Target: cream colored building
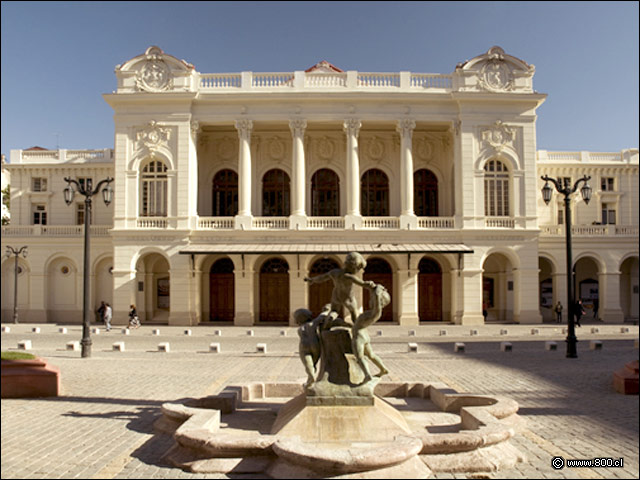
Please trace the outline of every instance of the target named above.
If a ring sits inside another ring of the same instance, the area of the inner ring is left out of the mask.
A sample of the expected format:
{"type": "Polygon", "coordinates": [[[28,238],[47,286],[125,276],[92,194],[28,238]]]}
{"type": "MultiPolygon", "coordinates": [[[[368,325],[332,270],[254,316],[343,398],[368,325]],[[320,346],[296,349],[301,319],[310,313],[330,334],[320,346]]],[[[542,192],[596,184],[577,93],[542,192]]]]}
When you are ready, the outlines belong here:
{"type": "MultiPolygon", "coordinates": [[[[84,199],[78,194],[70,207],[63,201],[64,177],[97,181],[114,176],[114,202],[108,207],[96,195],[91,230],[91,305],[106,301],[113,304],[115,323],[125,323],[129,304],[136,303],[142,322],[189,325],[231,322],[237,325],[292,324],[292,311],[310,305],[315,311],[329,299],[331,284],[309,287],[303,278],[340,266],[349,250],[361,251],[369,263],[363,277],[385,284],[393,296],[382,321],[408,325],[437,321],[475,325],[499,320],[535,324],[552,318],[549,306],[567,298],[562,196],[556,193],[548,207],[541,198],[542,174],[574,180],[589,174],[594,197],[587,206],[577,191],[573,196],[573,249],[577,292],[589,307],[598,298],[600,319],[613,323],[638,317],[638,148],[611,153],[536,151],[536,110],[547,98],[533,89],[534,67],[496,47],[458,66],[449,74],[345,72],[324,61],[305,71],[270,73],[202,74],[190,64],[151,46],[146,52],[116,67],[117,89],[103,98],[114,109],[115,148],[103,150],[12,151],[7,169],[11,176],[11,225],[2,227],[2,247],[29,245],[29,257],[20,259],[18,302],[21,322],[81,322],[84,199]]],[[[13,259],[2,259],[2,322],[11,320],[13,305],[13,259]]],[[[358,290],[359,303],[368,301],[358,290]]]]}

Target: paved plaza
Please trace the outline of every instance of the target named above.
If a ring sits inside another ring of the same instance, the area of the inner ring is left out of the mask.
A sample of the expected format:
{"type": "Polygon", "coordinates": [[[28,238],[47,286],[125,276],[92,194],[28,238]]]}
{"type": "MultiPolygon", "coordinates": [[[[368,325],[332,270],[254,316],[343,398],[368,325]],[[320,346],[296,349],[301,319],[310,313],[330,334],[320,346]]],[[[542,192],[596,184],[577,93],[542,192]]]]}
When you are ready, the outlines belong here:
{"type": "MultiPolygon", "coordinates": [[[[5,324],[11,331],[2,333],[1,350],[16,351],[18,342],[31,339],[32,352],[61,369],[63,393],[54,399],[2,399],[1,478],[256,478],[189,473],[165,464],[162,457],[172,444],[171,438],[153,433],[153,423],[160,415],[161,403],[214,394],[229,386],[255,381],[274,382],[304,381],[306,377],[298,355],[297,329],[289,327],[262,327],[205,326],[189,327],[145,326],[124,335],[121,326],[92,335],[93,357],[82,359],[79,351],[67,351],[67,342],[81,339],[81,325],[67,326],[67,334],[59,332],[62,325],[5,324]],[[126,351],[113,351],[112,344],[123,340],[126,351]],[[158,343],[169,342],[170,352],[158,352],[158,343]],[[257,353],[256,344],[267,343],[267,353],[257,353]],[[210,352],[210,343],[220,343],[220,353],[210,352]]],[[[473,475],[436,474],[434,478],[639,478],[638,396],[617,394],[612,387],[612,373],[639,356],[634,340],[638,338],[638,325],[583,324],[578,330],[578,359],[565,358],[565,336],[560,325],[486,325],[475,327],[438,324],[413,327],[377,325],[370,329],[374,349],[392,372],[382,381],[405,382],[441,382],[458,391],[508,397],[519,402],[522,421],[512,442],[529,460],[512,469],[473,475]],[[552,468],[552,458],[558,456],[567,459],[624,458],[623,468],[552,468]],[[465,353],[454,353],[454,342],[465,342],[465,353]],[[602,340],[602,349],[590,350],[590,340],[602,340]],[[511,352],[500,351],[502,340],[513,343],[511,352]],[[545,350],[545,341],[557,341],[558,350],[545,350]],[[408,352],[408,342],[418,343],[418,352],[408,352]]]]}

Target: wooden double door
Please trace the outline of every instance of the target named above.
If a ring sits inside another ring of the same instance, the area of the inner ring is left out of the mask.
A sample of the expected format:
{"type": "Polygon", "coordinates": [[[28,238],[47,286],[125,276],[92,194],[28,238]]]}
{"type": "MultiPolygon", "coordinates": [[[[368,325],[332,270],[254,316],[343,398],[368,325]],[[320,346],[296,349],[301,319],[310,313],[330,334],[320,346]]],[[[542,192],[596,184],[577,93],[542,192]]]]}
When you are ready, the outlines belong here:
{"type": "Polygon", "coordinates": [[[276,258],[265,261],[260,272],[259,289],[260,300],[259,321],[267,323],[289,323],[290,308],[289,295],[289,268],[287,262],[282,259],[276,258]]]}
{"type": "Polygon", "coordinates": [[[221,259],[212,266],[209,277],[209,321],[222,322],[233,322],[235,315],[235,283],[233,269],[233,262],[229,259],[221,259]]]}
{"type": "Polygon", "coordinates": [[[433,260],[429,259],[423,259],[419,265],[418,283],[419,313],[419,321],[442,321],[442,274],[439,264],[433,260]]]}
{"type": "MultiPolygon", "coordinates": [[[[383,309],[381,318],[378,320],[384,322],[389,322],[393,321],[393,304],[394,300],[393,287],[393,273],[391,267],[384,259],[374,258],[367,261],[367,266],[362,277],[364,281],[373,281],[374,283],[383,285],[387,290],[391,297],[391,302],[383,309]]],[[[367,288],[363,288],[363,311],[370,310],[370,290],[367,288]]]]}

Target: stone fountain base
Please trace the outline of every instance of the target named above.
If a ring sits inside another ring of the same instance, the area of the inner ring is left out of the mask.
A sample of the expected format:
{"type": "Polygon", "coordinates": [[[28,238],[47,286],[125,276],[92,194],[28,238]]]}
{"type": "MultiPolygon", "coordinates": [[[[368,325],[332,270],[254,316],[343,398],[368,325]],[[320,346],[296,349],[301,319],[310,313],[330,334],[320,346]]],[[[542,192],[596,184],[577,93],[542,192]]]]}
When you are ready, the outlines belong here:
{"type": "Polygon", "coordinates": [[[282,383],[256,383],[238,387],[229,387],[219,395],[162,406],[163,416],[155,423],[157,433],[172,434],[177,444],[165,456],[170,463],[189,471],[207,473],[260,473],[276,478],[428,478],[432,472],[488,472],[510,467],[526,459],[508,442],[520,422],[517,403],[513,400],[458,393],[441,384],[403,383],[377,383],[371,405],[346,405],[343,398],[332,403],[327,397],[318,405],[318,398],[308,397],[300,384],[282,383]]]}

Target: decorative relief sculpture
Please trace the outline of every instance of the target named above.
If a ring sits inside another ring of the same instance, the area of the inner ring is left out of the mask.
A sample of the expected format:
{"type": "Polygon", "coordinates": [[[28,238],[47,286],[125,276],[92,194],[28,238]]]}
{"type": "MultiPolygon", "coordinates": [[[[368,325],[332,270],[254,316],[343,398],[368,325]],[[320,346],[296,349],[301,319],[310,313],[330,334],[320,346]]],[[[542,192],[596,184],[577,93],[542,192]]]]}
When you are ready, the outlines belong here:
{"type": "Polygon", "coordinates": [[[344,268],[338,268],[312,278],[304,278],[311,284],[332,280],[334,284],[331,301],[314,320],[309,310],[305,309],[296,310],[294,317],[299,326],[300,346],[299,351],[307,376],[305,391],[309,397],[316,397],[321,402],[323,397],[353,399],[373,396],[373,389],[380,378],[388,372],[381,359],[373,352],[367,328],[380,319],[383,308],[390,303],[390,295],[384,287],[373,282],[362,280],[355,275],[366,267],[366,262],[360,254],[353,252],[347,255],[344,268]],[[357,302],[355,298],[354,285],[371,290],[369,310],[358,315],[357,302]],[[368,359],[380,369],[374,378],[367,363],[368,359]],[[344,308],[349,312],[350,321],[338,317],[344,308]],[[320,360],[320,369],[315,367],[320,360]]]}
{"type": "Polygon", "coordinates": [[[336,149],[334,140],[326,136],[324,136],[316,141],[316,149],[318,157],[324,160],[331,160],[333,157],[336,149]]]}
{"type": "Polygon", "coordinates": [[[145,55],[147,60],[137,74],[136,79],[136,86],[141,90],[151,92],[160,92],[172,88],[171,70],[162,57],[162,50],[156,47],[149,48],[145,55]]]}
{"type": "Polygon", "coordinates": [[[170,136],[170,129],[168,128],[159,126],[156,121],[150,121],[147,127],[139,131],[136,136],[137,148],[145,150],[150,154],[153,154],[159,151],[160,147],[164,146],[168,143],[170,136]]]}
{"type": "Polygon", "coordinates": [[[483,131],[482,132],[482,141],[491,147],[497,152],[501,151],[508,146],[512,147],[516,134],[514,129],[506,125],[499,120],[498,120],[489,128],[483,131]]]}
{"type": "Polygon", "coordinates": [[[368,144],[367,153],[370,158],[375,161],[378,161],[382,159],[385,153],[385,145],[383,140],[376,136],[375,136],[369,140],[368,144]]]}

